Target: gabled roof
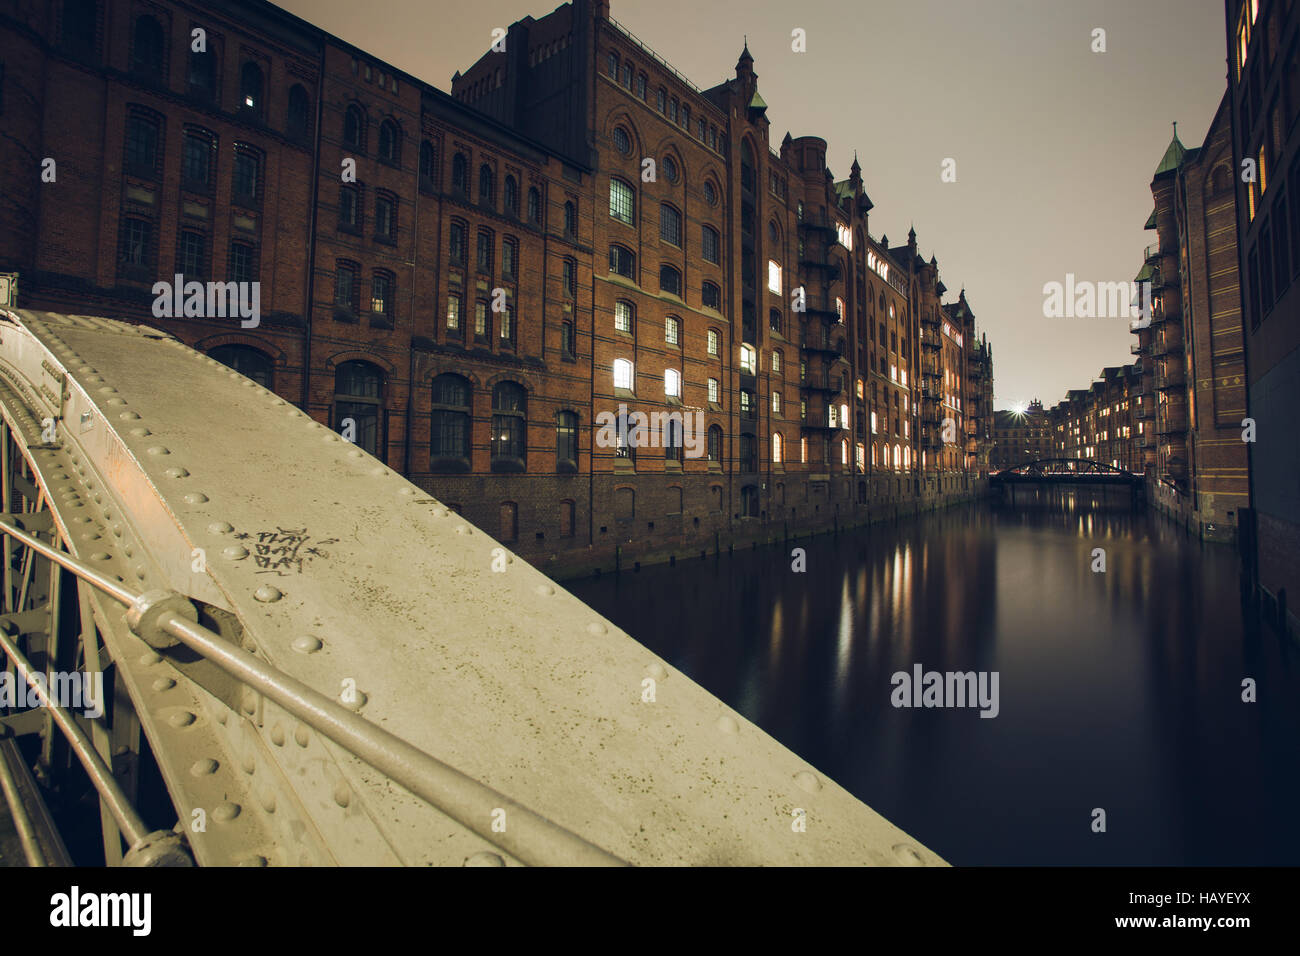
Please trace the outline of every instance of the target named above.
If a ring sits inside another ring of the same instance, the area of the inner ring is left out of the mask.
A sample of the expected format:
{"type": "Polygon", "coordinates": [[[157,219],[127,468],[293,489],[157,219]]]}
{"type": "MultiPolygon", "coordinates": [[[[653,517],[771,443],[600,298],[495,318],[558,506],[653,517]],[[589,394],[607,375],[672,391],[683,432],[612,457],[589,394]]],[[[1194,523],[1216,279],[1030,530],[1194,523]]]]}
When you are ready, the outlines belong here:
{"type": "Polygon", "coordinates": [[[1175,125],[1173,137],[1154,175],[1159,176],[1164,173],[1177,170],[1187,150],[1178,138],[1175,125]]]}

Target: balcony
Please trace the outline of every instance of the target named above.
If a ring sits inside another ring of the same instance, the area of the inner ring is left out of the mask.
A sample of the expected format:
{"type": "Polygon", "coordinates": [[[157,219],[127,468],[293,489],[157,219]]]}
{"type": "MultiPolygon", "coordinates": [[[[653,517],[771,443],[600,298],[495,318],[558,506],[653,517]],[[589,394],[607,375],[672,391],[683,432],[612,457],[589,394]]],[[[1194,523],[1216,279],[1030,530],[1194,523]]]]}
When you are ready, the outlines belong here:
{"type": "Polygon", "coordinates": [[[1181,412],[1174,412],[1167,415],[1156,424],[1156,434],[1162,436],[1184,436],[1188,430],[1188,424],[1185,414],[1181,412]]]}
{"type": "Polygon", "coordinates": [[[842,390],[838,377],[826,375],[808,375],[800,383],[800,388],[815,391],[824,392],[831,395],[839,394],[842,390]]]}
{"type": "Polygon", "coordinates": [[[942,348],[942,341],[937,333],[932,333],[928,334],[923,332],[921,339],[921,343],[923,350],[927,350],[940,351],[942,348]]]}
{"type": "Polygon", "coordinates": [[[840,358],[838,345],[833,343],[827,338],[818,339],[808,336],[803,336],[800,341],[800,346],[804,351],[826,354],[830,354],[840,358]]]}
{"type": "Polygon", "coordinates": [[[1130,345],[1130,352],[1132,355],[1139,356],[1144,354],[1146,350],[1146,347],[1140,343],[1135,343],[1130,345]]]}
{"type": "Polygon", "coordinates": [[[833,235],[837,234],[836,222],[828,217],[806,210],[798,221],[798,227],[810,230],[823,230],[833,235]]]}
{"type": "Polygon", "coordinates": [[[1175,342],[1170,342],[1166,340],[1160,340],[1153,343],[1151,350],[1152,356],[1157,358],[1164,357],[1171,357],[1180,356],[1183,352],[1183,344],[1181,341],[1175,342]]]}
{"type": "Polygon", "coordinates": [[[1182,364],[1178,363],[1166,367],[1157,371],[1155,377],[1157,390],[1166,391],[1181,389],[1185,387],[1185,374],[1182,364]]]}
{"type": "Polygon", "coordinates": [[[1144,251],[1144,261],[1151,262],[1160,258],[1162,254],[1158,244],[1147,245],[1144,251]]]}

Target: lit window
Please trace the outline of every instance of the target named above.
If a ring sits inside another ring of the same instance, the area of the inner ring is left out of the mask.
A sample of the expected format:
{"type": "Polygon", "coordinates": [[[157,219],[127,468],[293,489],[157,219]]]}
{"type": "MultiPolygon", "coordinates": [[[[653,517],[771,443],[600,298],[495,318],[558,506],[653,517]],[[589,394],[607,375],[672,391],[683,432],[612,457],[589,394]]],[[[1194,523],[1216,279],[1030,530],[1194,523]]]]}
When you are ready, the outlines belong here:
{"type": "Polygon", "coordinates": [[[852,234],[849,228],[843,224],[837,222],[836,226],[837,232],[837,237],[840,244],[850,251],[852,250],[852,234]]]}
{"type": "Polygon", "coordinates": [[[772,371],[775,373],[780,373],[782,369],[782,359],[780,351],[774,351],[772,354],[772,371]]]}
{"type": "Polygon", "coordinates": [[[631,187],[620,180],[612,179],[610,186],[610,216],[629,225],[634,223],[634,193],[631,187]]]}
{"type": "Polygon", "coordinates": [[[782,290],[781,275],[781,267],[775,260],[769,260],[768,267],[768,287],[771,292],[780,294],[782,290]]]}
{"type": "Polygon", "coordinates": [[[848,408],[847,404],[840,404],[840,415],[841,427],[847,429],[849,426],[849,421],[848,408]]]}
{"type": "Polygon", "coordinates": [[[800,457],[801,463],[807,463],[807,438],[800,438],[800,457]]]}
{"type": "Polygon", "coordinates": [[[615,307],[615,330],[630,333],[632,324],[632,307],[629,303],[621,301],[617,301],[615,307]]]}
{"type": "Polygon", "coordinates": [[[665,395],[669,397],[675,397],[680,398],[681,394],[681,377],[678,371],[671,369],[665,370],[665,395]]]}
{"type": "Polygon", "coordinates": [[[772,394],[772,412],[776,415],[780,415],[782,407],[782,400],[781,393],[775,390],[772,394]]]}
{"type": "Polygon", "coordinates": [[[774,433],[772,437],[773,463],[780,464],[783,460],[783,436],[779,433],[774,433]]]}
{"type": "Polygon", "coordinates": [[[719,333],[715,330],[709,329],[707,336],[707,346],[708,354],[713,355],[718,355],[720,342],[719,337],[719,333]]]}
{"type": "Polygon", "coordinates": [[[872,434],[878,434],[877,423],[877,413],[873,410],[870,415],[871,430],[872,434]]]}
{"type": "Polygon", "coordinates": [[[631,361],[620,359],[615,359],[613,363],[613,373],[614,387],[620,389],[631,390],[633,386],[633,367],[631,361]]]}
{"type": "Polygon", "coordinates": [[[890,364],[890,376],[891,380],[896,381],[898,380],[898,370],[896,365],[890,364]]]}
{"type": "Polygon", "coordinates": [[[665,343],[675,345],[679,344],[680,332],[680,320],[675,317],[666,317],[665,334],[665,343]]]}
{"type": "Polygon", "coordinates": [[[847,466],[849,463],[849,443],[847,439],[841,441],[841,461],[842,465],[847,466]]]}
{"type": "Polygon", "coordinates": [[[844,316],[845,304],[843,298],[837,297],[835,301],[836,305],[836,311],[839,323],[844,321],[844,316]]]}
{"type": "Polygon", "coordinates": [[[741,350],[740,364],[743,371],[751,375],[755,375],[757,370],[757,354],[754,348],[748,345],[742,345],[741,350]]]}
{"type": "Polygon", "coordinates": [[[714,378],[708,378],[708,402],[715,404],[720,404],[720,384],[718,379],[714,378]]]}

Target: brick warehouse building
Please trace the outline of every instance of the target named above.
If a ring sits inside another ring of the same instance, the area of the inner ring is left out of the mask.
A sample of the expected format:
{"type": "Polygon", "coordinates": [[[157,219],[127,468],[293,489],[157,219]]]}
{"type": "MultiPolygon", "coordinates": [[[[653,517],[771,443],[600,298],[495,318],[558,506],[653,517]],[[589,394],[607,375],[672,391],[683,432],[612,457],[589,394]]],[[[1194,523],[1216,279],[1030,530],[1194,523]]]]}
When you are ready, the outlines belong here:
{"type": "Polygon", "coordinates": [[[1242,540],[1252,579],[1263,591],[1270,614],[1293,633],[1300,632],[1300,619],[1296,612],[1300,587],[1300,446],[1293,416],[1300,401],[1300,197],[1300,11],[1295,3],[1276,0],[1228,0],[1224,6],[1228,59],[1228,96],[1232,135],[1229,153],[1237,171],[1248,158],[1256,164],[1253,183],[1234,176],[1237,199],[1235,230],[1244,318],[1247,413],[1256,422],[1256,441],[1246,445],[1250,458],[1250,515],[1242,540]]]}
{"type": "Polygon", "coordinates": [[[505,44],[453,78],[450,96],[259,0],[238,0],[223,14],[189,2],[25,1],[0,14],[0,105],[5,119],[0,171],[12,185],[0,239],[0,270],[19,272],[21,307],[113,316],[157,324],[294,401],[540,565],[562,572],[859,522],[945,503],[978,492],[987,471],[993,365],[964,296],[947,305],[936,259],[921,257],[914,232],[897,248],[867,231],[871,206],[858,163],[838,182],[827,169],[825,140],[787,135],[775,150],[752,56],[743,51],[732,80],[701,91],[609,18],[608,3],[580,0],[511,25],[505,44]],[[261,325],[243,330],[234,319],[152,316],[153,284],[179,273],[187,278],[261,282],[261,325]],[[700,452],[597,441],[596,415],[620,410],[702,416],[700,452]],[[57,162],[55,182],[39,181],[45,156],[57,162]]]}
{"type": "Polygon", "coordinates": [[[1088,389],[1069,390],[1065,399],[1047,411],[1045,418],[1052,457],[1087,459],[1137,474],[1144,472],[1141,440],[1146,423],[1137,417],[1142,393],[1142,368],[1136,364],[1106,367],[1088,389]]]}
{"type": "Polygon", "coordinates": [[[1238,511],[1247,505],[1247,454],[1241,424],[1245,414],[1245,381],[1237,263],[1230,124],[1225,96],[1200,148],[1186,149],[1175,132],[1150,184],[1155,205],[1146,227],[1155,231],[1156,239],[1147,249],[1139,280],[1152,282],[1152,316],[1134,321],[1143,372],[1143,452],[1152,503],[1204,539],[1231,541],[1235,538],[1238,511]]]}

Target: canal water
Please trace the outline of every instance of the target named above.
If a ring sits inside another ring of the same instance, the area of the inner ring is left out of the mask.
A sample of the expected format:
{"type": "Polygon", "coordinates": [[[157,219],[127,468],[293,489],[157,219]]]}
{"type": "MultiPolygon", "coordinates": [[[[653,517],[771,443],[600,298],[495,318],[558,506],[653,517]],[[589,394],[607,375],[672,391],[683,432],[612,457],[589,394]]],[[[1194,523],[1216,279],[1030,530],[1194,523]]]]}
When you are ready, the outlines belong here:
{"type": "Polygon", "coordinates": [[[890,525],[567,583],[577,596],[952,864],[1276,865],[1300,863],[1300,649],[1243,614],[1235,549],[1202,545],[1156,515],[1087,491],[1018,492],[1015,509],[996,500],[890,525]],[[913,675],[918,664],[923,672],[998,672],[997,716],[981,717],[981,707],[897,707],[896,674],[913,675]],[[794,547],[806,549],[806,571],[792,571],[794,547]],[[1243,680],[1254,681],[1256,701],[1243,702],[1243,680]]]}

